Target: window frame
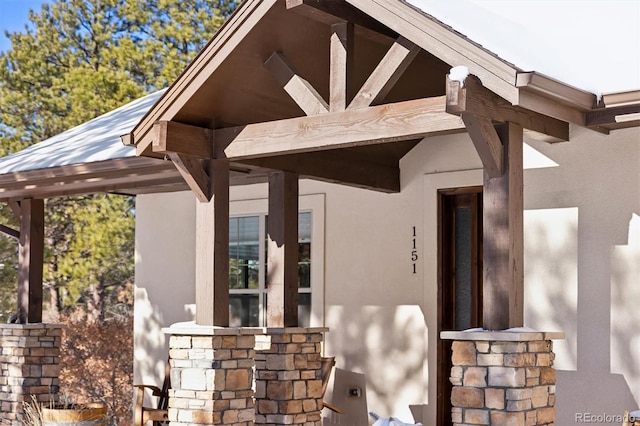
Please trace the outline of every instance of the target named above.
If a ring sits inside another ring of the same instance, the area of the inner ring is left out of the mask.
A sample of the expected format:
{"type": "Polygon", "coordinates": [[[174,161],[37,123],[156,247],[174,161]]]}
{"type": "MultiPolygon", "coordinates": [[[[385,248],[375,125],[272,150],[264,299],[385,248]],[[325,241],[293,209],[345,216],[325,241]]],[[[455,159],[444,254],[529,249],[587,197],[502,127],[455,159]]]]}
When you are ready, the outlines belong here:
{"type": "MultiPolygon", "coordinates": [[[[324,250],[325,228],[325,198],[324,194],[299,195],[299,213],[311,212],[311,255],[310,288],[299,288],[299,293],[311,293],[311,304],[310,327],[324,327],[324,250]]],[[[229,213],[230,218],[257,216],[259,221],[259,261],[261,265],[266,265],[266,218],[268,214],[268,199],[230,200],[229,213]]],[[[266,293],[266,274],[262,271],[259,275],[258,289],[229,289],[229,294],[259,294],[259,324],[265,324],[265,314],[264,297],[266,293]]]]}

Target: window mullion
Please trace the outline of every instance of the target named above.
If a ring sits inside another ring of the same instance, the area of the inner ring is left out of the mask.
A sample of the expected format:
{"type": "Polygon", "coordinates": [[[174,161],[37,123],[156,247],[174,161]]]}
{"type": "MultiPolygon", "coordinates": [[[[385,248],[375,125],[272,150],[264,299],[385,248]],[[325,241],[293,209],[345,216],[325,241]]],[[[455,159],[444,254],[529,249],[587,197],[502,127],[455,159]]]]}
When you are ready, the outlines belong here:
{"type": "Polygon", "coordinates": [[[266,319],[265,315],[266,311],[266,303],[265,299],[266,287],[266,237],[267,239],[266,230],[266,216],[262,213],[259,217],[259,254],[258,252],[259,260],[259,271],[258,275],[259,281],[258,291],[259,297],[259,320],[261,325],[266,324],[266,319]]]}

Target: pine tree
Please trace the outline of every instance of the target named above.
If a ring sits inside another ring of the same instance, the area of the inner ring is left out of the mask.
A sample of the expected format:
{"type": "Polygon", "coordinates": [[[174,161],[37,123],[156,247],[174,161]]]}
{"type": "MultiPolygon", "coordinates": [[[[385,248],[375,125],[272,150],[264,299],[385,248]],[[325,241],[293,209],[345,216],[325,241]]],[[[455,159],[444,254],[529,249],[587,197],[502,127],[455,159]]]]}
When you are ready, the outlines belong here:
{"type": "MultiPolygon", "coordinates": [[[[55,0],[29,15],[30,23],[24,31],[4,34],[11,39],[12,49],[0,54],[0,156],[8,155],[84,122],[141,96],[168,86],[229,16],[237,3],[232,0],[55,0]]],[[[45,284],[50,290],[52,304],[59,309],[69,309],[81,301],[104,314],[104,302],[90,303],[97,296],[109,296],[114,289],[133,279],[133,216],[132,201],[111,195],[88,196],[46,200],[46,248],[45,284]]],[[[13,241],[0,236],[0,262],[6,266],[0,272],[1,311],[5,308],[7,295],[15,291],[15,274],[10,271],[17,262],[13,241]]],[[[0,223],[6,224],[14,220],[8,207],[0,210],[0,223]]]]}

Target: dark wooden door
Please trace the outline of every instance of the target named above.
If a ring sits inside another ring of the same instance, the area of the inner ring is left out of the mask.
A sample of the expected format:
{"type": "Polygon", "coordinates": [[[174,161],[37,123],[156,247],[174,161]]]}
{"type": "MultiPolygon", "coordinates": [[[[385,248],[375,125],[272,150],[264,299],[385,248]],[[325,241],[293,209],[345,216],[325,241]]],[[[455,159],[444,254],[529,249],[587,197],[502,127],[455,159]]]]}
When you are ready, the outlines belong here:
{"type": "MultiPolygon", "coordinates": [[[[441,331],[462,330],[481,326],[482,320],[482,187],[469,187],[439,191],[438,204],[438,216],[439,220],[438,233],[438,337],[441,331]]],[[[438,374],[437,378],[438,410],[438,425],[448,426],[452,424],[450,397],[452,385],[449,380],[451,365],[451,342],[438,339],[438,374]]]]}

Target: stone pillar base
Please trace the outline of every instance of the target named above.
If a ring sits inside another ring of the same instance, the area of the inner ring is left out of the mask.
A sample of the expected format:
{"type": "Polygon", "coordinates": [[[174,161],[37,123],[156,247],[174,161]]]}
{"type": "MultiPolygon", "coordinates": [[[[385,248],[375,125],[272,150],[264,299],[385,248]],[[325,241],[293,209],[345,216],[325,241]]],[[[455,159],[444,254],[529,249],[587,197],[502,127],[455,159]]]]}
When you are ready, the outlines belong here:
{"type": "Polygon", "coordinates": [[[56,398],[59,391],[60,355],[61,338],[63,325],[45,324],[0,324],[0,424],[5,425],[17,426],[23,424],[23,403],[32,401],[32,396],[39,402],[48,402],[56,398]]]}
{"type": "Polygon", "coordinates": [[[328,328],[267,328],[265,333],[271,337],[270,347],[256,352],[256,425],[304,425],[321,426],[322,395],[323,387],[321,376],[321,356],[323,333],[328,331],[328,328]]]}
{"type": "Polygon", "coordinates": [[[545,426],[555,425],[555,371],[552,367],[554,358],[552,347],[552,339],[564,339],[564,333],[554,333],[519,331],[464,331],[462,332],[441,332],[441,339],[453,340],[452,368],[450,380],[453,385],[451,397],[453,422],[455,426],[476,425],[510,425],[545,426]]]}
{"type": "Polygon", "coordinates": [[[166,334],[170,334],[170,350],[171,384],[168,413],[171,426],[186,425],[216,425],[253,426],[255,417],[253,382],[253,370],[255,363],[255,334],[263,333],[261,329],[229,328],[208,327],[192,325],[188,327],[171,327],[163,330],[166,334]]]}

